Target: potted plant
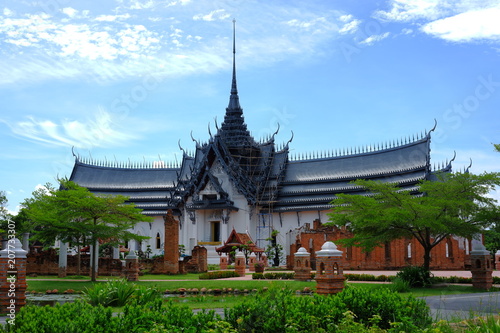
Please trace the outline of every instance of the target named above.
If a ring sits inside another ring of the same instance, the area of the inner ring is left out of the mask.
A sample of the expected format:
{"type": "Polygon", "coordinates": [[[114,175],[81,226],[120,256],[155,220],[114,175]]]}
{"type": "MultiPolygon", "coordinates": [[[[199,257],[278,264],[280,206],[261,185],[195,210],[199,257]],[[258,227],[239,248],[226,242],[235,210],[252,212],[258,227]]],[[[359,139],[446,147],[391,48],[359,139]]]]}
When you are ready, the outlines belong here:
{"type": "Polygon", "coordinates": [[[265,266],[263,262],[258,262],[254,264],[255,269],[255,273],[263,273],[264,271],[265,266]]]}

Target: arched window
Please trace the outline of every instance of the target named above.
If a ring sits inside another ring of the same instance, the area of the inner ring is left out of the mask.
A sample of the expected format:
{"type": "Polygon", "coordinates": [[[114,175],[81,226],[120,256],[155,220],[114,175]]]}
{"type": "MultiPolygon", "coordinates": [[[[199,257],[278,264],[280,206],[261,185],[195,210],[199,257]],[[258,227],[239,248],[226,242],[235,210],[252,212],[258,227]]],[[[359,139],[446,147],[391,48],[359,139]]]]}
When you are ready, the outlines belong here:
{"type": "Polygon", "coordinates": [[[321,261],[320,266],[319,274],[322,275],[324,274],[325,266],[323,262],[322,263],[321,261]]]}
{"type": "Polygon", "coordinates": [[[301,264],[299,259],[297,260],[296,261],[296,267],[301,267],[301,264]]]}
{"type": "Polygon", "coordinates": [[[407,258],[412,258],[412,244],[410,241],[407,246],[407,258]]]}
{"type": "Polygon", "coordinates": [[[161,239],[159,231],[156,235],[156,249],[160,249],[161,247],[161,239]]]}

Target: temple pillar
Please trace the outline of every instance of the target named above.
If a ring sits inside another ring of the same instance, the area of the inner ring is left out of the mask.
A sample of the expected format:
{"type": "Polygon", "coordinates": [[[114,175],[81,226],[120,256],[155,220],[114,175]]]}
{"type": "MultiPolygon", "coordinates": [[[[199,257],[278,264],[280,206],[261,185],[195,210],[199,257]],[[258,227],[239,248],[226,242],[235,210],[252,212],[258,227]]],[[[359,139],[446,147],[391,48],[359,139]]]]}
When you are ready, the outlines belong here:
{"type": "Polygon", "coordinates": [[[67,257],[68,243],[60,241],[59,256],[59,262],[58,277],[62,278],[67,276],[67,257]]]}
{"type": "Polygon", "coordinates": [[[244,254],[240,251],[238,251],[235,256],[235,272],[241,277],[245,276],[246,268],[246,260],[244,254]]]}
{"type": "Polygon", "coordinates": [[[15,316],[19,309],[26,304],[26,290],[27,286],[26,281],[27,260],[26,255],[28,251],[24,250],[20,241],[16,238],[8,239],[8,247],[0,252],[0,313],[6,314],[7,318],[7,323],[11,324],[15,324],[15,316]]]}
{"type": "Polygon", "coordinates": [[[326,241],[323,245],[320,251],[316,252],[316,268],[317,293],[320,294],[335,294],[343,290],[344,284],[343,267],[342,252],[338,250],[336,245],[330,241],[326,241]]]}
{"type": "Polygon", "coordinates": [[[179,274],[179,225],[178,221],[174,218],[172,210],[169,210],[167,214],[164,218],[164,230],[165,234],[164,249],[164,268],[166,274],[179,274]]]}
{"type": "Polygon", "coordinates": [[[311,278],[310,255],[304,247],[300,247],[294,255],[293,259],[294,261],[294,271],[295,273],[294,280],[301,281],[307,281],[311,279],[311,278]]]}

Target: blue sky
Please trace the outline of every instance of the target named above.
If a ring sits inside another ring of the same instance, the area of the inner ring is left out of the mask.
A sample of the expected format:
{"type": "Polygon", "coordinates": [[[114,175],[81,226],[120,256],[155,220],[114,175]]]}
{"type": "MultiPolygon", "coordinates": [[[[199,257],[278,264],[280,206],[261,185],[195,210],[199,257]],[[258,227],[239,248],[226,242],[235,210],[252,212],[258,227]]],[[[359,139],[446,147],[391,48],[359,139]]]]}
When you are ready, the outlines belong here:
{"type": "Polygon", "coordinates": [[[500,5],[498,1],[481,0],[283,1],[108,0],[104,1],[48,0],[3,0],[0,8],[0,190],[7,192],[11,212],[38,186],[70,175],[74,161],[71,148],[82,157],[110,161],[129,162],[180,161],[182,154],[177,143],[190,152],[195,148],[190,133],[199,141],[209,140],[208,127],[215,134],[215,119],[221,124],[229,98],[232,58],[232,19],[236,18],[237,75],[240,100],[248,127],[256,138],[265,138],[281,126],[276,141],[285,143],[295,133],[290,147],[293,154],[376,145],[429,131],[438,122],[431,143],[432,164],[444,163],[455,155],[454,170],[463,170],[472,161],[471,172],[500,171],[500,153],[494,152],[491,143],[500,143],[500,5]]]}

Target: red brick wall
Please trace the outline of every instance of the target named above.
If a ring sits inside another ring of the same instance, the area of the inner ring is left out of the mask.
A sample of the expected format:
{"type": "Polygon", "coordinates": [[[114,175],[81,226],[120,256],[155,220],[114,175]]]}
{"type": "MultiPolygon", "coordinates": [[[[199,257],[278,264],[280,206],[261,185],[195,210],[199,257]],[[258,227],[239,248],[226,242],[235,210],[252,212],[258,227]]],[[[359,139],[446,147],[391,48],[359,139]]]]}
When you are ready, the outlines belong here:
{"type": "MultiPolygon", "coordinates": [[[[387,270],[398,269],[410,265],[423,265],[423,249],[416,239],[399,239],[391,242],[368,253],[363,252],[361,248],[357,247],[344,248],[336,243],[340,239],[351,236],[346,229],[342,229],[335,227],[323,227],[317,220],[312,224],[318,228],[314,229],[305,228],[298,234],[295,244],[291,244],[290,249],[291,254],[287,259],[287,265],[289,269],[293,269],[293,255],[302,245],[311,255],[311,267],[316,270],[316,259],[315,252],[321,250],[321,246],[327,241],[332,241],[337,245],[339,250],[343,252],[344,266],[345,270],[387,270]],[[408,256],[408,245],[411,241],[411,257],[408,256]]],[[[431,252],[431,269],[452,270],[459,270],[468,269],[470,260],[468,255],[465,254],[465,249],[460,249],[458,241],[452,238],[440,242],[431,252]],[[448,256],[446,256],[446,245],[448,242],[448,256]]]]}

